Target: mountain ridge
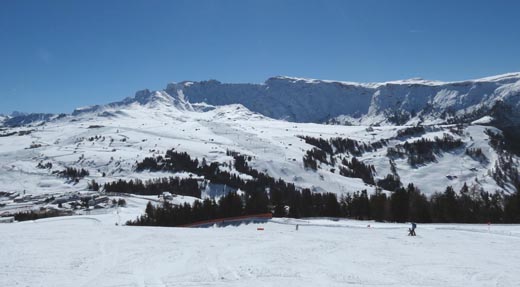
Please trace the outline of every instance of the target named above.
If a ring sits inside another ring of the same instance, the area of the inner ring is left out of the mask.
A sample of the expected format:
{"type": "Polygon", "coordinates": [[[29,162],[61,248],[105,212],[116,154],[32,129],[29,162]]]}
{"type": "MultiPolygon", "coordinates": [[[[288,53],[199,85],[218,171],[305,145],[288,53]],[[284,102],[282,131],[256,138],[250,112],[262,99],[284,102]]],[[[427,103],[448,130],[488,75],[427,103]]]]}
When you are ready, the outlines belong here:
{"type": "MultiPolygon", "coordinates": [[[[400,80],[377,83],[361,83],[280,76],[268,78],[263,84],[237,83],[224,83],[214,80],[196,82],[190,81],[169,84],[161,91],[182,102],[203,103],[216,106],[232,104],[241,104],[252,111],[269,117],[296,122],[328,122],[344,118],[349,118],[348,124],[397,124],[416,123],[424,120],[436,123],[441,115],[444,121],[449,117],[462,116],[481,110],[470,120],[475,120],[490,113],[497,102],[501,102],[513,108],[520,107],[520,73],[508,73],[479,79],[450,82],[445,82],[417,79],[400,80]]],[[[520,122],[520,115],[513,113],[508,116],[515,122],[520,122]]],[[[136,93],[135,100],[140,96],[136,93]]]]}
{"type": "MultiPolygon", "coordinates": [[[[112,103],[77,108],[70,115],[75,116],[85,113],[101,113],[107,109],[137,104],[153,107],[159,104],[173,106],[183,110],[188,110],[234,104],[240,104],[252,111],[271,118],[297,122],[330,123],[353,125],[374,125],[432,123],[448,123],[455,120],[470,122],[485,116],[496,118],[507,118],[507,123],[503,122],[498,124],[510,126],[520,124],[520,114],[516,112],[520,104],[520,72],[514,72],[477,79],[460,81],[446,82],[427,80],[417,78],[376,83],[362,83],[281,76],[270,77],[262,84],[242,83],[223,83],[216,80],[198,81],[184,81],[177,83],[169,83],[164,90],[152,91],[146,89],[137,91],[134,96],[112,103]],[[502,115],[496,117],[497,112],[502,115]],[[498,104],[501,108],[496,110],[498,104]]],[[[51,114],[27,114],[19,113],[15,116],[4,117],[3,123],[8,125],[25,124],[35,120],[49,120],[53,118],[51,114]]]]}

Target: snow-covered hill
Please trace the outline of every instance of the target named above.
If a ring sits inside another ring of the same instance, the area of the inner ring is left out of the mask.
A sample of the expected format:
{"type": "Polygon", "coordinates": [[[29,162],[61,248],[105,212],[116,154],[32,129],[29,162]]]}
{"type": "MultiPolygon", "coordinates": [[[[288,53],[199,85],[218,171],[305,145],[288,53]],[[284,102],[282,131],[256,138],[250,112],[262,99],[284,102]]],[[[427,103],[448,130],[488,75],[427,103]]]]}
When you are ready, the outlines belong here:
{"type": "MultiPolygon", "coordinates": [[[[351,159],[355,156],[347,152],[334,154],[335,163],[318,162],[317,171],[303,167],[303,158],[309,150],[316,148],[299,137],[304,136],[327,139],[339,137],[368,144],[387,139],[387,146],[364,152],[356,158],[375,167],[375,179],[381,179],[391,172],[391,159],[403,184],[414,183],[427,194],[442,190],[449,185],[459,188],[466,182],[470,185],[474,184],[489,191],[502,190],[509,192],[514,191],[511,186],[500,187],[490,175],[498,156],[489,143],[489,136],[484,133],[488,129],[496,130],[488,126],[472,125],[457,129],[452,126],[430,126],[423,133],[410,136],[398,136],[398,132],[408,127],[388,126],[375,127],[330,125],[307,123],[295,123],[272,119],[250,111],[241,105],[194,107],[183,101],[174,104],[170,101],[152,101],[144,104],[133,102],[123,105],[105,106],[94,111],[59,118],[49,122],[5,129],[0,138],[0,187],[5,191],[36,194],[87,190],[87,181],[94,179],[101,183],[122,179],[164,177],[170,174],[162,173],[135,172],[136,162],[150,156],[161,155],[172,148],[208,162],[228,163],[233,161],[232,157],[225,154],[228,149],[252,157],[251,166],[260,171],[266,171],[269,175],[317,192],[333,192],[339,194],[367,189],[371,191],[375,188],[359,179],[340,175],[341,159],[351,159]],[[416,166],[410,165],[407,157],[389,158],[388,148],[425,138],[443,137],[444,133],[463,142],[461,147],[437,154],[435,161],[416,166]],[[82,168],[89,170],[90,175],[78,183],[68,182],[54,173],[69,167],[82,168]],[[468,148],[482,149],[484,160],[475,159],[465,153],[468,148]],[[52,169],[37,167],[39,163],[52,163],[52,169]]],[[[236,173],[231,166],[226,168],[236,173]]]]}

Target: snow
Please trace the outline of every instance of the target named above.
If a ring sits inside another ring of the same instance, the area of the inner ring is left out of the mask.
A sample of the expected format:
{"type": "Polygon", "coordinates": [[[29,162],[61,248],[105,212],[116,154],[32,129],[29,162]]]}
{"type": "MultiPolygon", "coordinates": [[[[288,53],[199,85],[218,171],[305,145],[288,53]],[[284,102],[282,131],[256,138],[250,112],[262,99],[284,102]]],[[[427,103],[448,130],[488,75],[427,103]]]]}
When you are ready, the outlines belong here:
{"type": "Polygon", "coordinates": [[[482,78],[473,80],[474,81],[483,82],[487,82],[492,81],[497,82],[505,80],[512,80],[516,82],[520,76],[520,72],[515,72],[511,73],[506,73],[504,74],[487,77],[482,78]]]}
{"type": "MultiPolygon", "coordinates": [[[[384,117],[375,122],[379,116],[398,111],[415,114],[428,122],[435,122],[443,112],[450,111],[458,115],[484,108],[489,109],[499,100],[514,106],[520,103],[518,96],[520,91],[520,73],[511,73],[487,78],[457,82],[446,82],[417,79],[400,80],[377,83],[360,83],[281,76],[269,78],[262,84],[229,84],[216,81],[190,82],[190,85],[180,84],[171,84],[164,90],[174,98],[184,98],[193,104],[202,102],[213,105],[241,104],[253,111],[269,117],[299,122],[322,122],[335,118],[345,116],[356,118],[359,124],[388,124],[388,119],[384,117]]],[[[516,115],[516,120],[520,120],[516,115]]]]}
{"type": "Polygon", "coordinates": [[[472,122],[471,124],[475,125],[479,124],[486,125],[484,124],[489,124],[494,121],[494,118],[490,116],[485,116],[481,118],[472,122]]]}
{"type": "MultiPolygon", "coordinates": [[[[364,83],[356,82],[317,79],[296,77],[286,76],[279,76],[271,78],[274,79],[288,80],[293,82],[302,82],[310,84],[329,83],[333,83],[347,85],[353,85],[372,88],[377,88],[389,84],[394,84],[401,85],[403,84],[408,85],[412,84],[429,85],[442,85],[446,82],[439,81],[427,80],[420,78],[415,78],[400,80],[381,82],[364,83]]],[[[490,80],[495,80],[495,78],[490,78],[490,80]]]]}
{"type": "MultiPolygon", "coordinates": [[[[121,179],[148,179],[172,176],[187,177],[188,173],[135,172],[135,162],[151,156],[164,155],[165,151],[174,148],[200,160],[204,157],[209,162],[229,163],[233,159],[226,155],[226,150],[232,150],[252,157],[251,166],[260,171],[266,171],[270,176],[294,183],[297,187],[306,188],[319,192],[332,192],[339,195],[365,189],[372,193],[375,188],[364,183],[359,179],[340,176],[338,166],[322,165],[318,172],[304,169],[302,159],[306,151],[312,148],[297,136],[306,136],[328,138],[337,137],[350,138],[367,143],[395,137],[398,130],[406,127],[390,126],[375,127],[368,131],[366,126],[347,126],[300,123],[271,119],[251,111],[239,104],[206,108],[202,111],[195,108],[187,108],[186,102],[182,101],[174,105],[157,99],[153,106],[131,103],[125,106],[105,107],[100,111],[80,114],[55,120],[40,126],[13,128],[6,132],[31,130],[31,134],[0,137],[0,185],[4,191],[32,194],[52,194],[67,191],[86,191],[88,181],[94,179],[100,184],[121,179]],[[91,174],[76,185],[51,173],[67,167],[85,168],[91,174]],[[53,164],[52,170],[36,168],[39,162],[53,164]],[[40,144],[40,148],[28,148],[33,144],[40,144]],[[110,112],[110,117],[98,116],[110,112]],[[98,139],[89,140],[97,135],[98,139]]],[[[462,136],[454,135],[465,143],[466,147],[481,147],[488,158],[489,162],[478,162],[465,155],[463,149],[438,155],[436,162],[414,168],[410,167],[405,159],[396,159],[397,169],[403,184],[413,183],[427,194],[442,191],[450,184],[457,190],[465,183],[482,185],[489,191],[502,190],[488,174],[498,156],[488,144],[484,126],[468,126],[462,136]],[[455,181],[446,177],[454,175],[458,177],[455,181]]],[[[384,147],[374,152],[365,153],[360,159],[376,167],[376,178],[383,178],[391,171],[384,147]]],[[[425,134],[424,138],[442,137],[443,133],[448,133],[449,126],[445,126],[441,132],[438,128],[425,134]]],[[[251,178],[230,168],[229,172],[246,179],[251,178]]],[[[390,146],[402,144],[403,140],[395,139],[390,141],[390,146]]],[[[210,187],[206,193],[215,195],[216,188],[210,187]]],[[[150,91],[150,95],[161,96],[150,91]]],[[[405,139],[411,141],[420,137],[405,139]]]]}
{"type": "MultiPolygon", "coordinates": [[[[366,125],[377,124],[383,125],[392,124],[387,117],[397,111],[412,116],[407,120],[408,124],[422,122],[431,124],[445,122],[445,118],[440,116],[447,113],[460,116],[476,111],[491,113],[494,105],[501,101],[512,108],[508,113],[509,118],[513,123],[520,124],[520,117],[514,112],[520,105],[520,73],[510,73],[480,79],[452,82],[431,81],[418,78],[374,83],[361,83],[341,81],[322,80],[283,76],[269,78],[263,84],[242,84],[222,83],[215,80],[197,82],[187,81],[179,83],[171,83],[162,91],[143,90],[119,102],[76,109],[72,115],[96,112],[101,112],[106,109],[127,106],[131,104],[140,104],[155,108],[158,103],[174,106],[182,110],[204,109],[209,106],[219,106],[239,104],[254,112],[268,117],[296,122],[325,122],[330,120],[353,119],[349,123],[366,125]]],[[[21,123],[27,123],[49,118],[51,116],[30,114],[7,120],[11,126],[21,123]]]]}
{"type": "MultiPolygon", "coordinates": [[[[444,191],[448,185],[458,190],[466,183],[489,192],[502,191],[506,193],[515,192],[511,184],[500,187],[490,175],[498,156],[489,143],[486,129],[500,130],[480,124],[492,120],[489,115],[464,128],[460,135],[449,131],[450,125],[427,126],[426,134],[404,139],[396,137],[398,131],[407,126],[347,126],[289,122],[284,120],[274,119],[251,110],[243,104],[215,105],[188,102],[193,95],[192,87],[202,93],[211,87],[218,93],[220,85],[225,85],[226,89],[238,89],[241,94],[259,87],[251,85],[222,84],[216,81],[208,81],[203,84],[195,82],[191,84],[170,84],[168,88],[176,93],[173,97],[166,91],[138,91],[135,97],[107,105],[87,108],[65,117],[55,117],[45,123],[3,128],[2,135],[15,134],[0,137],[0,191],[31,195],[59,196],[65,193],[87,192],[87,182],[94,180],[101,185],[118,180],[140,179],[145,180],[172,176],[183,177],[197,176],[187,173],[135,172],[135,163],[145,158],[158,156],[173,148],[200,160],[204,157],[207,162],[232,163],[233,158],[225,154],[228,149],[251,157],[250,166],[275,178],[280,178],[300,188],[308,188],[315,192],[332,192],[340,196],[362,190],[373,192],[375,188],[358,178],[347,178],[339,174],[339,163],[343,157],[352,158],[347,153],[337,156],[335,165],[321,164],[317,172],[303,167],[303,157],[313,146],[305,143],[299,136],[320,137],[326,139],[337,137],[348,138],[368,143],[385,139],[389,140],[389,147],[424,138],[442,137],[445,132],[465,143],[463,148],[437,154],[435,162],[413,167],[409,165],[406,158],[395,159],[397,172],[404,186],[412,183],[427,195],[444,191]],[[84,168],[91,174],[77,183],[58,177],[55,173],[68,167],[84,168]],[[465,148],[480,148],[487,160],[476,160],[465,154],[465,148]],[[52,169],[36,168],[39,163],[52,163],[52,169]]],[[[361,124],[369,119],[372,124],[386,119],[375,107],[390,107],[394,105],[415,106],[423,99],[414,97],[415,89],[437,89],[432,86],[411,87],[407,85],[389,84],[374,92],[368,113],[374,116],[363,118],[343,117],[361,124]]],[[[450,91],[442,84],[432,100],[440,105],[463,106],[463,101],[473,101],[478,98],[478,91],[494,91],[486,80],[452,84],[459,89],[470,87],[470,91],[461,98],[459,92],[450,91]]],[[[391,173],[386,147],[358,157],[365,163],[374,165],[376,181],[391,173]]],[[[493,85],[504,95],[520,88],[520,84],[511,80],[515,76],[505,76],[494,80],[493,85]],[[500,86],[501,81],[513,82],[500,86]]],[[[217,197],[231,189],[221,185],[207,184],[202,197],[217,197]]],[[[228,165],[221,168],[245,180],[252,179],[228,165]]],[[[287,84],[287,78],[270,79],[270,88],[287,84]]],[[[19,204],[0,208],[0,213],[15,208],[27,208],[27,204],[19,204]]],[[[305,96],[309,101],[300,105],[321,105],[321,100],[305,96]]],[[[333,91],[338,86],[328,84],[315,91],[333,91]]],[[[291,92],[308,91],[307,83],[303,83],[291,92]]]]}
{"type": "Polygon", "coordinates": [[[22,223],[0,224],[0,286],[267,286],[476,286],[519,286],[520,278],[517,267],[520,262],[520,226],[419,224],[416,237],[406,236],[408,225],[345,220],[335,221],[324,219],[274,219],[267,223],[220,228],[174,228],[117,226],[113,224],[139,211],[131,208],[121,208],[119,215],[115,212],[108,214],[54,218],[22,223]],[[295,231],[295,224],[299,224],[299,230],[295,231]],[[264,231],[258,231],[256,227],[263,227],[264,231]]]}

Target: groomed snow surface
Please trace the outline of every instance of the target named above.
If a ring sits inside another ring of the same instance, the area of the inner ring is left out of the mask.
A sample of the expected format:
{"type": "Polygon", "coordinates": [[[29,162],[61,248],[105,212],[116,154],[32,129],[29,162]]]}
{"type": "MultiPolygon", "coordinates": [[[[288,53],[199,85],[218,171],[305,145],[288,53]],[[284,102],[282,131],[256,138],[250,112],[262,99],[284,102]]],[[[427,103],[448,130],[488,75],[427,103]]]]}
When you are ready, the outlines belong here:
{"type": "Polygon", "coordinates": [[[253,224],[220,228],[176,228],[116,226],[116,222],[131,218],[139,211],[134,200],[129,202],[129,208],[120,208],[119,213],[114,210],[107,214],[54,218],[35,221],[0,225],[0,286],[393,286],[520,286],[520,226],[455,225],[423,224],[418,226],[416,237],[406,236],[408,225],[345,220],[337,221],[322,219],[297,220],[293,219],[274,219],[264,224],[253,224]],[[295,231],[295,224],[299,224],[299,230],[295,231]]]}

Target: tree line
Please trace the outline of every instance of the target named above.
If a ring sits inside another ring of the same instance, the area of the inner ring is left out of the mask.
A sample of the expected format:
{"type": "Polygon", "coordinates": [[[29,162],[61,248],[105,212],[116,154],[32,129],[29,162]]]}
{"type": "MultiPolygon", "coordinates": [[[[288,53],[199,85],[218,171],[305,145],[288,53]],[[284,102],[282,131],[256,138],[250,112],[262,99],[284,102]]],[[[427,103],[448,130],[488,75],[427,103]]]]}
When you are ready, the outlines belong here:
{"type": "Polygon", "coordinates": [[[314,193],[307,189],[301,190],[282,190],[251,192],[240,195],[235,192],[229,193],[218,200],[208,199],[197,201],[192,205],[186,203],[178,206],[168,203],[158,206],[148,204],[145,214],[127,224],[134,225],[177,226],[199,221],[271,212],[276,217],[290,217],[294,218],[311,217],[338,217],[393,222],[448,223],[520,223],[520,197],[518,193],[509,195],[498,193],[491,194],[482,190],[470,188],[466,185],[457,193],[452,187],[447,187],[445,191],[436,193],[430,197],[425,196],[411,183],[406,188],[401,187],[388,194],[379,189],[369,195],[367,190],[359,191],[339,198],[333,193],[314,193]]]}
{"type": "Polygon", "coordinates": [[[327,154],[331,155],[339,154],[348,153],[354,156],[362,156],[366,152],[372,152],[382,148],[388,144],[388,141],[384,139],[375,142],[369,143],[364,142],[355,140],[348,138],[335,137],[327,140],[322,138],[318,138],[307,136],[298,136],[308,144],[314,146],[318,148],[327,154]]]}
{"type": "Polygon", "coordinates": [[[406,142],[403,144],[399,144],[394,147],[389,147],[387,150],[387,156],[391,158],[406,157],[408,158],[408,163],[413,166],[436,161],[436,154],[442,151],[450,151],[461,147],[465,144],[459,139],[455,139],[450,135],[445,133],[442,138],[436,137],[433,140],[422,138],[412,142],[406,142]]]}
{"type": "Polygon", "coordinates": [[[272,212],[274,216],[282,217],[287,216],[296,218],[305,217],[337,217],[341,216],[341,208],[338,200],[335,194],[329,193],[313,193],[307,189],[302,191],[292,190],[288,191],[276,190],[270,192],[262,191],[244,193],[240,195],[236,192],[231,192],[220,198],[217,202],[213,199],[205,199],[201,201],[196,201],[191,205],[187,203],[176,205],[166,202],[158,206],[148,203],[145,214],[133,220],[127,222],[128,225],[174,226],[183,225],[200,221],[246,215],[253,215],[263,213],[272,212]]]}
{"type": "Polygon", "coordinates": [[[423,126],[419,125],[417,126],[409,127],[397,131],[397,137],[401,138],[408,137],[418,136],[423,135],[426,131],[426,130],[423,126]]]}
{"type": "Polygon", "coordinates": [[[143,181],[139,179],[135,179],[127,181],[121,179],[117,181],[106,183],[104,185],[105,192],[116,193],[126,193],[142,195],[158,195],[164,192],[169,192],[175,194],[195,197],[200,198],[201,196],[201,189],[197,180],[192,178],[167,177],[167,178],[150,179],[150,180],[143,181]]]}
{"type": "Polygon", "coordinates": [[[70,180],[77,182],[86,176],[89,176],[90,174],[88,170],[82,168],[80,169],[69,167],[68,166],[65,170],[59,171],[55,171],[52,173],[57,173],[59,176],[64,177],[70,180]]]}
{"type": "Polygon", "coordinates": [[[476,187],[469,187],[465,184],[458,193],[449,185],[443,192],[438,192],[429,197],[425,196],[413,184],[409,184],[406,188],[400,187],[388,195],[380,189],[369,195],[364,191],[348,195],[342,199],[345,203],[347,217],[362,219],[371,219],[379,221],[410,222],[437,223],[516,223],[520,222],[520,197],[518,191],[514,194],[490,193],[476,187]]]}
{"type": "Polygon", "coordinates": [[[354,156],[349,162],[345,157],[342,161],[342,164],[346,167],[340,167],[340,174],[346,177],[360,178],[366,183],[374,185],[375,183],[373,175],[376,171],[374,165],[366,164],[360,161],[354,156]]]}
{"type": "MultiPolygon", "coordinates": [[[[308,189],[297,189],[294,184],[275,179],[250,167],[248,163],[251,157],[228,151],[228,155],[234,157],[234,166],[237,171],[251,175],[253,179],[245,181],[233,174],[220,170],[218,163],[207,164],[204,158],[200,163],[185,153],[179,156],[173,149],[168,157],[149,158],[145,161],[161,170],[180,170],[179,167],[187,168],[213,182],[229,185],[241,190],[241,193],[231,192],[216,201],[211,199],[196,201],[193,205],[185,204],[177,206],[166,203],[161,206],[149,205],[145,214],[128,224],[143,225],[176,226],[204,220],[269,212],[278,217],[286,216],[295,218],[308,217],[340,217],[398,222],[447,222],[482,223],[488,222],[501,223],[520,223],[520,197],[518,191],[512,194],[497,192],[492,194],[475,186],[469,187],[465,184],[458,193],[451,187],[428,197],[412,184],[403,188],[397,175],[390,174],[378,184],[392,191],[387,193],[378,187],[371,195],[365,190],[337,198],[333,193],[315,193],[308,189]],[[170,160],[174,157],[185,162],[177,163],[170,160]]],[[[190,187],[200,193],[200,186],[194,184],[190,187]]],[[[367,166],[367,172],[372,169],[367,166]]]]}
{"type": "Polygon", "coordinates": [[[489,172],[499,186],[504,187],[507,185],[511,185],[518,190],[520,189],[520,173],[518,169],[518,162],[513,155],[515,151],[513,144],[501,134],[490,129],[486,129],[485,133],[489,136],[489,143],[498,154],[498,158],[495,162],[494,168],[489,172]]]}

